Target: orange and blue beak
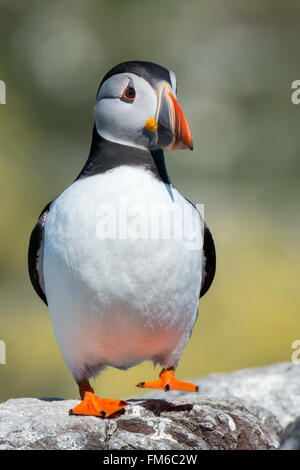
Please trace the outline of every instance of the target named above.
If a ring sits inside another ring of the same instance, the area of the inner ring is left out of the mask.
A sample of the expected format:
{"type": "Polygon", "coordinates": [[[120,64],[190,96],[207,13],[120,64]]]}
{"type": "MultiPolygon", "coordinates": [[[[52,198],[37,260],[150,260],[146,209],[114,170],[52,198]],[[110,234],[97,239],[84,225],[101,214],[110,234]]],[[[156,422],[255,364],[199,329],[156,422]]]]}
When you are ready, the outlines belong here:
{"type": "Polygon", "coordinates": [[[162,81],[157,90],[157,107],[155,117],[155,122],[157,126],[157,145],[163,149],[172,151],[175,150],[179,150],[188,149],[193,150],[193,144],[190,130],[185,116],[182,109],[173,93],[172,89],[168,83],[162,81]]]}

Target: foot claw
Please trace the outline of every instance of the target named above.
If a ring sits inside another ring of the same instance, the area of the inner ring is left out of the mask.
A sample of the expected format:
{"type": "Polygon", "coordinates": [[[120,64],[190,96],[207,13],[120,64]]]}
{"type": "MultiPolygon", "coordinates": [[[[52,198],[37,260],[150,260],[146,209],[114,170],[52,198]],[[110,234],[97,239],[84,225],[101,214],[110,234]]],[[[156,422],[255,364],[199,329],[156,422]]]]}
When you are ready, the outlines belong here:
{"type": "Polygon", "coordinates": [[[143,386],[144,388],[145,382],[141,382],[137,384],[136,387],[142,388],[143,386]]]}

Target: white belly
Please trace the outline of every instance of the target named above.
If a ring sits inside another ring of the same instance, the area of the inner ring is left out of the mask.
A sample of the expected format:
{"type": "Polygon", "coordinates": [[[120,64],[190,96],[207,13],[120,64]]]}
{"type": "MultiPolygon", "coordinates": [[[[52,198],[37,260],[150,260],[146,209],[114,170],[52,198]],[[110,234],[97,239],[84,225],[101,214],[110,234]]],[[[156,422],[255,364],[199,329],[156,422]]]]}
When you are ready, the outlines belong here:
{"type": "Polygon", "coordinates": [[[178,362],[196,317],[201,280],[202,252],[202,240],[199,217],[194,208],[173,188],[173,201],[164,184],[154,178],[151,173],[136,168],[122,167],[103,174],[90,177],[77,181],[64,192],[52,205],[45,224],[44,273],[46,294],[52,318],[55,334],[64,357],[75,378],[94,375],[105,365],[126,368],[149,359],[168,367],[178,362]],[[185,235],[191,236],[191,231],[197,227],[193,249],[185,236],[178,237],[180,230],[174,237],[171,213],[176,205],[179,210],[176,219],[179,225],[184,223],[185,235]],[[134,216],[135,210],[144,217],[134,216]]]}

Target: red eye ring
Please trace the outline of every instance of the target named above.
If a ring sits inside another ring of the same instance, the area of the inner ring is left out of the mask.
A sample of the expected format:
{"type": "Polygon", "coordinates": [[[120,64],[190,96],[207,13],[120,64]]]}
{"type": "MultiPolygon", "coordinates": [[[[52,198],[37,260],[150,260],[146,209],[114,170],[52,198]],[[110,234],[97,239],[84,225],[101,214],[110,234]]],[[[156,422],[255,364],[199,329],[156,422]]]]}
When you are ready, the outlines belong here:
{"type": "Polygon", "coordinates": [[[132,86],[128,85],[124,90],[122,95],[121,100],[127,102],[134,102],[136,95],[135,89],[132,86]]]}

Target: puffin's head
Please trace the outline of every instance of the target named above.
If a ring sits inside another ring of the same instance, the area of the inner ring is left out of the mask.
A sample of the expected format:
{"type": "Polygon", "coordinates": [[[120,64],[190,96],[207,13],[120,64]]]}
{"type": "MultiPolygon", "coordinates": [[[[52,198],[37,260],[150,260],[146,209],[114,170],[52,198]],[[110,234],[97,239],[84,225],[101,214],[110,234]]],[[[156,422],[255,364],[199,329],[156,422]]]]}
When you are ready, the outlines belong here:
{"type": "Polygon", "coordinates": [[[152,149],[160,148],[168,150],[193,149],[192,137],[185,116],[176,98],[176,78],[174,72],[154,63],[138,61],[130,61],[118,65],[110,70],[103,79],[99,87],[95,109],[95,126],[100,136],[107,140],[129,146],[152,149]]]}

